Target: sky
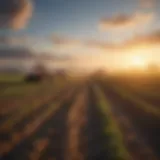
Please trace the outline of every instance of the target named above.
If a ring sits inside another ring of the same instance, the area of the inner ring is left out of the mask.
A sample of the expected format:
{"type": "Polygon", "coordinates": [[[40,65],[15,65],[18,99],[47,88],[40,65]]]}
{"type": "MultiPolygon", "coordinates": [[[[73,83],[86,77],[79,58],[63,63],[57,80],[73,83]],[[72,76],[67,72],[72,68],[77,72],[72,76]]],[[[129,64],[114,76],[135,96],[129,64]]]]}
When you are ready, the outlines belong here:
{"type": "Polygon", "coordinates": [[[130,64],[142,66],[151,62],[159,64],[160,60],[160,15],[160,0],[81,0],[5,0],[0,0],[0,47],[12,46],[15,47],[26,47],[32,49],[35,53],[47,52],[51,54],[66,55],[74,56],[77,61],[73,63],[82,62],[86,65],[90,62],[94,67],[102,65],[106,67],[123,68],[127,68],[130,64]]]}

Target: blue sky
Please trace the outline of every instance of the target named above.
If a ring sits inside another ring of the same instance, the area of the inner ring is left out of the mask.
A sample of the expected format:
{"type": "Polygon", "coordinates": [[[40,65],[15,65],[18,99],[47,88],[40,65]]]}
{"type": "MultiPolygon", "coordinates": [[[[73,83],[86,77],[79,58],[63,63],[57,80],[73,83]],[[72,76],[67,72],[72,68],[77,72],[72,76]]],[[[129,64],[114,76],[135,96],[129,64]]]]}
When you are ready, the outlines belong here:
{"type": "Polygon", "coordinates": [[[136,1],[137,0],[111,0],[113,1],[107,0],[80,0],[82,1],[76,0],[35,0],[34,5],[35,10],[34,11],[33,16],[28,27],[24,32],[29,34],[33,34],[37,36],[44,36],[49,35],[55,33],[72,36],[74,37],[83,38],[104,38],[108,39],[107,34],[104,36],[98,31],[98,27],[97,27],[100,19],[107,16],[109,17],[117,13],[130,13],[134,12],[138,9],[138,5],[136,1]]]}
{"type": "MultiPolygon", "coordinates": [[[[96,55],[95,61],[97,57],[105,57],[112,58],[112,62],[115,61],[114,57],[119,57],[118,53],[122,53],[121,59],[129,53],[138,54],[142,51],[144,52],[141,56],[147,52],[147,57],[151,57],[157,61],[157,54],[152,55],[153,45],[155,50],[159,51],[157,45],[160,45],[160,35],[156,36],[157,30],[160,34],[160,0],[33,0],[33,10],[32,15],[29,20],[27,18],[27,23],[22,19],[20,19],[21,14],[17,9],[17,15],[11,15],[10,25],[5,28],[1,28],[1,18],[0,21],[0,35],[17,36],[28,36],[31,40],[23,44],[23,45],[33,49],[37,52],[47,52],[59,54],[71,54],[77,56],[81,56],[88,54],[96,55]],[[60,37],[55,40],[55,35],[60,37]],[[119,45],[112,45],[117,43],[119,45]]],[[[29,8],[25,8],[26,12],[25,16],[32,12],[29,8]]],[[[6,9],[4,13],[0,11],[0,15],[5,16],[9,10],[6,9]]],[[[6,0],[10,6],[10,1],[16,1],[14,0],[6,0]]],[[[28,0],[23,0],[27,2],[31,2],[28,0]]],[[[0,1],[1,4],[5,3],[0,1]]]]}
{"type": "MultiPolygon", "coordinates": [[[[98,28],[98,24],[101,18],[106,17],[111,17],[114,15],[123,14],[128,15],[133,14],[137,12],[152,12],[156,13],[157,17],[160,13],[159,9],[160,3],[156,3],[155,7],[150,9],[142,8],[139,2],[144,0],[34,0],[33,2],[34,8],[32,16],[30,20],[29,25],[27,25],[25,29],[14,32],[9,32],[9,34],[16,34],[20,35],[25,34],[34,36],[39,37],[48,37],[55,33],[61,35],[84,39],[92,39],[110,41],[114,40],[114,38],[119,36],[111,34],[108,32],[100,32],[98,28]]],[[[150,28],[149,26],[146,30],[148,32],[152,30],[157,27],[159,22],[159,17],[150,28]]],[[[132,36],[132,32],[129,31],[121,35],[120,39],[126,39],[132,36]]],[[[139,29],[141,33],[144,30],[139,29]]],[[[41,44],[45,42],[44,41],[40,41],[41,44]]],[[[145,0],[148,1],[154,1],[152,0],[145,0]]]]}
{"type": "MultiPolygon", "coordinates": [[[[159,17],[160,13],[159,8],[159,4],[158,2],[154,8],[145,8],[141,7],[139,0],[82,0],[41,0],[34,0],[34,10],[33,15],[29,24],[26,29],[18,32],[20,34],[24,33],[30,35],[39,37],[50,36],[56,33],[65,36],[82,39],[94,39],[99,40],[112,41],[118,37],[124,40],[131,37],[136,32],[129,31],[124,33],[120,35],[114,35],[109,32],[100,32],[98,28],[98,24],[101,18],[106,17],[111,17],[118,14],[131,15],[137,12],[144,12],[142,13],[153,12],[156,16],[154,17],[159,17]]],[[[136,31],[139,33],[144,32],[150,32],[159,25],[159,18],[153,22],[155,23],[149,26],[144,30],[140,28],[136,31]]],[[[45,48],[53,47],[49,44],[44,42],[45,41],[40,42],[41,46],[45,48]]]]}

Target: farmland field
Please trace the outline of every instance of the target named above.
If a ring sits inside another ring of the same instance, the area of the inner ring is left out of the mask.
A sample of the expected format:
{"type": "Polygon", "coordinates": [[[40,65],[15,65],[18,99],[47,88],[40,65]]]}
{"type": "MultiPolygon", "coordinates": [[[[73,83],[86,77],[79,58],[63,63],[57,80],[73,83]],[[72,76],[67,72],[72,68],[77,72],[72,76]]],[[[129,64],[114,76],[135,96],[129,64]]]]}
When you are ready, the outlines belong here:
{"type": "Polygon", "coordinates": [[[101,75],[97,77],[78,78],[68,77],[64,79],[58,77],[53,81],[48,81],[36,83],[27,83],[23,82],[23,76],[17,75],[0,75],[0,160],[156,160],[160,159],[160,83],[160,76],[145,77],[138,78],[134,77],[111,76],[101,75]]]}

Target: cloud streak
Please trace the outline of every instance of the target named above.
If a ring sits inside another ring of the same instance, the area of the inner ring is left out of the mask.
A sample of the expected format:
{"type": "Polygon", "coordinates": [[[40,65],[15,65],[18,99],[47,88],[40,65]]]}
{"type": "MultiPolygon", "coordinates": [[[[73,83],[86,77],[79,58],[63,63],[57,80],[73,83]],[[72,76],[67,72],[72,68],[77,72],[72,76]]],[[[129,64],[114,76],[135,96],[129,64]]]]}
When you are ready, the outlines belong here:
{"type": "MultiPolygon", "coordinates": [[[[66,49],[65,45],[75,45],[79,44],[82,47],[87,51],[87,49],[91,49],[95,48],[99,50],[99,49],[104,53],[109,53],[106,51],[122,51],[127,49],[128,50],[132,48],[137,48],[141,46],[146,46],[146,49],[148,46],[148,48],[154,45],[160,45],[160,30],[156,31],[155,31],[149,34],[143,35],[139,35],[127,40],[120,43],[115,43],[96,40],[81,40],[69,39],[62,37],[65,39],[59,39],[57,45],[60,45],[60,47],[66,49]]],[[[67,50],[66,51],[67,53],[67,50]]]]}
{"type": "Polygon", "coordinates": [[[82,45],[82,41],[77,39],[66,37],[58,35],[54,35],[51,37],[51,42],[52,40],[53,44],[65,47],[66,48],[76,48],[81,46],[82,45]]]}
{"type": "Polygon", "coordinates": [[[28,49],[26,48],[6,48],[4,49],[0,49],[0,59],[10,59],[8,58],[13,59],[27,59],[31,58],[30,59],[34,57],[33,53],[28,49]]]}
{"type": "Polygon", "coordinates": [[[140,6],[144,8],[151,8],[155,7],[155,6],[157,2],[157,0],[139,0],[140,6]]]}
{"type": "Polygon", "coordinates": [[[158,31],[155,31],[151,33],[146,35],[141,35],[140,37],[140,35],[133,38],[127,41],[126,44],[128,46],[138,46],[145,45],[147,47],[154,45],[160,45],[160,30],[156,30],[158,31]]]}
{"type": "Polygon", "coordinates": [[[16,30],[25,28],[25,27],[28,23],[28,22],[32,15],[33,7],[33,6],[30,0],[0,0],[0,28],[10,28],[16,30]]]}
{"type": "Polygon", "coordinates": [[[99,23],[99,29],[102,31],[120,30],[121,30],[137,28],[141,26],[143,26],[152,21],[154,17],[154,14],[152,13],[141,13],[137,12],[137,13],[130,15],[121,14],[113,16],[114,17],[106,18],[102,18],[99,23]]]}
{"type": "Polygon", "coordinates": [[[64,37],[65,36],[53,36],[52,39],[53,44],[59,45],[61,47],[67,48],[67,46],[71,48],[87,47],[93,48],[91,47],[102,48],[113,48],[114,46],[113,44],[104,42],[103,41],[99,41],[94,39],[84,40],[77,39],[64,37]]]}

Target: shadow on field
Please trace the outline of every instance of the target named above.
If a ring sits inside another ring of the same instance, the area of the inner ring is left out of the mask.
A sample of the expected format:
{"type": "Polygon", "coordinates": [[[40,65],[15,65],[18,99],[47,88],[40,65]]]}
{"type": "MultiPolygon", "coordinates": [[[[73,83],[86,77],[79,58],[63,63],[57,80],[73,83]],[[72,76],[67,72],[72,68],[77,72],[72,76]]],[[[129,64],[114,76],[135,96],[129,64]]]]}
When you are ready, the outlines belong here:
{"type": "Polygon", "coordinates": [[[160,136],[160,118],[159,118],[155,116],[151,114],[153,113],[148,113],[141,109],[128,99],[123,98],[115,91],[109,85],[105,84],[106,85],[101,85],[101,87],[107,96],[108,99],[111,100],[112,103],[114,107],[118,107],[117,109],[124,113],[130,121],[136,130],[136,131],[140,136],[144,138],[145,142],[151,147],[157,156],[158,157],[160,158],[160,136]]]}
{"type": "Polygon", "coordinates": [[[88,117],[88,122],[87,126],[88,130],[88,149],[87,160],[106,160],[108,158],[106,148],[106,137],[104,132],[104,128],[102,120],[102,116],[96,105],[96,98],[91,88],[89,88],[89,97],[87,117],[88,117]]]}
{"type": "Polygon", "coordinates": [[[63,104],[62,103],[61,109],[59,109],[55,115],[54,115],[52,120],[51,121],[52,125],[49,129],[49,137],[48,135],[49,141],[49,145],[48,147],[42,155],[43,156],[39,159],[42,160],[43,160],[55,157],[55,159],[59,160],[63,160],[64,159],[64,155],[66,143],[66,138],[67,128],[66,124],[67,120],[68,112],[74,101],[76,96],[74,92],[74,96],[71,97],[68,101],[63,104]]]}

